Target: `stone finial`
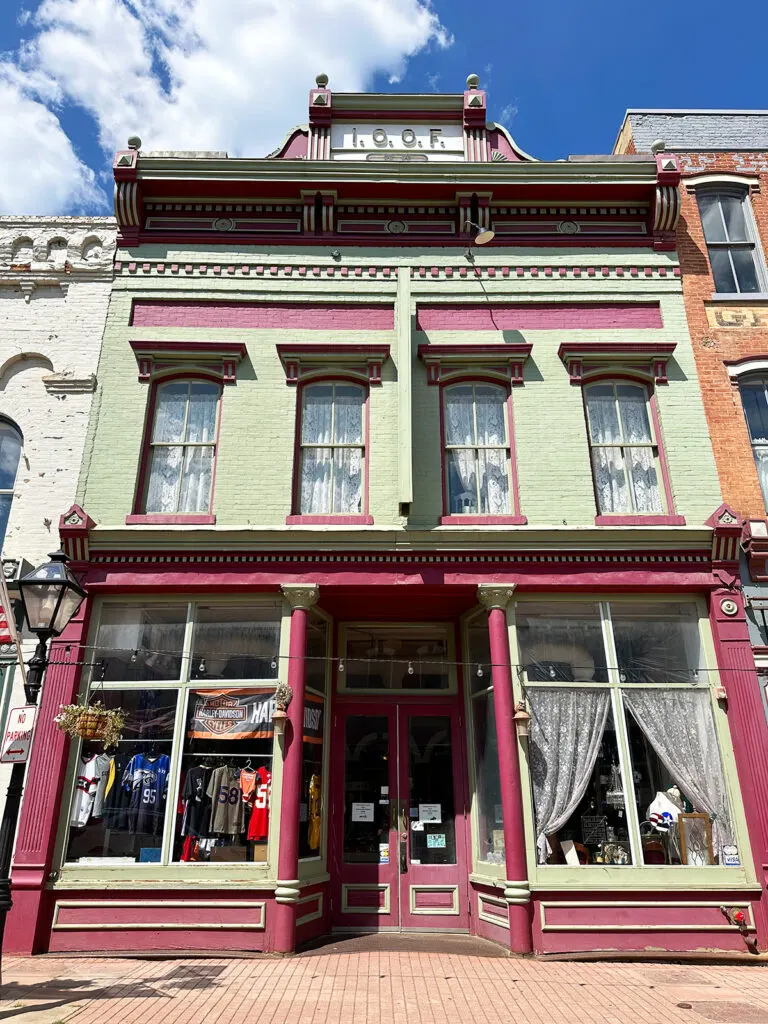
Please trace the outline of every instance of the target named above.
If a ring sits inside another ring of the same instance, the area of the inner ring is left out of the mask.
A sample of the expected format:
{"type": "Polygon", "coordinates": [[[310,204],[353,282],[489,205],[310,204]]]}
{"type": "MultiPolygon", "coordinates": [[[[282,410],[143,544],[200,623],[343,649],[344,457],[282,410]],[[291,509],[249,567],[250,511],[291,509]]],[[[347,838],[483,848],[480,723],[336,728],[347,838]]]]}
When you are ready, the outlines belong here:
{"type": "Polygon", "coordinates": [[[480,80],[478,74],[471,74],[467,76],[466,82],[467,88],[471,90],[478,88],[480,80]]]}
{"type": "Polygon", "coordinates": [[[665,139],[657,139],[651,143],[650,150],[652,154],[656,155],[665,151],[667,147],[665,139]]]}
{"type": "Polygon", "coordinates": [[[141,138],[137,135],[133,135],[128,138],[127,143],[129,149],[138,151],[141,148],[142,142],[141,138]]]}
{"type": "Polygon", "coordinates": [[[316,76],[316,83],[317,87],[323,89],[327,88],[329,80],[328,75],[321,73],[316,76]]]}

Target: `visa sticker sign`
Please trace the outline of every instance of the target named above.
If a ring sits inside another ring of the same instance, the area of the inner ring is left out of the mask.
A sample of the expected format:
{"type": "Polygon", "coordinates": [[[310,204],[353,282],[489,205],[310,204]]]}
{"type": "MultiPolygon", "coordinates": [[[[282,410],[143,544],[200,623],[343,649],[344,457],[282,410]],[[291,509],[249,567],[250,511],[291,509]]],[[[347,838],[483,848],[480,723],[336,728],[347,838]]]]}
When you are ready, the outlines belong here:
{"type": "Polygon", "coordinates": [[[37,708],[33,706],[10,708],[0,751],[0,763],[8,763],[27,762],[36,720],[37,708]]]}

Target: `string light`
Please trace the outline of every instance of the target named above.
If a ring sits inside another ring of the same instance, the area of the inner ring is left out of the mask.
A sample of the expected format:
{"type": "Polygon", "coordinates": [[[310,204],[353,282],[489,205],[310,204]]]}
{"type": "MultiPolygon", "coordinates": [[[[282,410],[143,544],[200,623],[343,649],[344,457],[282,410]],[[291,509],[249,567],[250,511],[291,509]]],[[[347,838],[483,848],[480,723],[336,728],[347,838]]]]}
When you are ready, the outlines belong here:
{"type": "Polygon", "coordinates": [[[276,670],[277,666],[277,660],[273,657],[271,661],[270,666],[271,670],[276,670]]]}
{"type": "Polygon", "coordinates": [[[206,672],[206,666],[205,659],[201,659],[199,666],[198,671],[203,674],[206,672]]]}
{"type": "Polygon", "coordinates": [[[477,671],[476,673],[478,678],[482,678],[484,674],[482,666],[479,663],[477,666],[477,671]]]}
{"type": "Polygon", "coordinates": [[[338,670],[339,674],[344,672],[344,663],[343,659],[339,659],[338,670]]]}
{"type": "Polygon", "coordinates": [[[413,664],[409,660],[407,670],[408,675],[413,675],[415,670],[413,664]]]}
{"type": "Polygon", "coordinates": [[[132,654],[130,659],[132,663],[136,663],[138,655],[138,651],[134,650],[132,654]]]}

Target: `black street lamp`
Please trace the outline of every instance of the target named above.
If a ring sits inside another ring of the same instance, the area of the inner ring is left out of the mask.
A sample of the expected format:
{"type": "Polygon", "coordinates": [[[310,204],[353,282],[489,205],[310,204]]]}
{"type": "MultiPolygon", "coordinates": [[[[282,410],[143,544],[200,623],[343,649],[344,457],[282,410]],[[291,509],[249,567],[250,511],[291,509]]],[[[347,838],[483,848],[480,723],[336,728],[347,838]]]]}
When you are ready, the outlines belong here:
{"type": "MultiPolygon", "coordinates": [[[[47,646],[50,639],[61,634],[77,611],[86,594],[67,565],[67,557],[61,550],[49,555],[50,561],[24,576],[18,583],[28,629],[37,635],[38,643],[33,656],[29,662],[25,690],[26,704],[36,706],[48,660],[47,646]]],[[[14,841],[23,790],[25,763],[16,761],[13,765],[0,831],[0,957],[7,913],[11,908],[10,868],[14,841]]]]}

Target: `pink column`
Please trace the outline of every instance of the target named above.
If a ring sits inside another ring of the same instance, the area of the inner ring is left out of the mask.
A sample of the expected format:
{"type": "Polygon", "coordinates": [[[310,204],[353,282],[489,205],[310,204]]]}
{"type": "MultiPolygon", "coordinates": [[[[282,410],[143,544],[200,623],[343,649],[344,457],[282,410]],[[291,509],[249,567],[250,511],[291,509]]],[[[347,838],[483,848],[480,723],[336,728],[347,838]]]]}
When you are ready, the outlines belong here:
{"type": "Polygon", "coordinates": [[[277,952],[292,952],[295,945],[296,906],[300,893],[298,875],[299,818],[302,774],[303,730],[305,699],[305,661],[308,611],[318,599],[318,589],[315,585],[284,584],[281,588],[292,609],[287,680],[293,692],[282,742],[283,763],[282,770],[281,808],[275,915],[275,926],[273,934],[273,949],[277,952]]]}
{"type": "Polygon", "coordinates": [[[61,813],[61,804],[70,740],[52,723],[60,705],[74,702],[78,689],[84,652],[79,645],[86,635],[91,603],[86,600],[60,638],[50,643],[49,664],[43,681],[36,727],[25,785],[11,875],[13,907],[8,917],[3,952],[25,954],[44,952],[48,947],[54,895],[46,888],[53,865],[53,854],[61,813]]]}
{"type": "Polygon", "coordinates": [[[482,585],[478,586],[478,597],[481,604],[488,609],[488,616],[496,730],[498,752],[505,847],[506,877],[504,896],[509,906],[510,948],[515,953],[529,953],[532,949],[532,938],[530,912],[530,892],[528,883],[521,781],[516,730],[513,722],[514,704],[506,618],[506,607],[513,594],[513,586],[482,585]]]}

